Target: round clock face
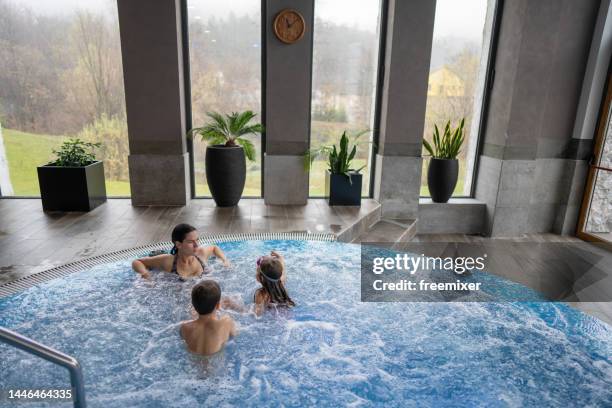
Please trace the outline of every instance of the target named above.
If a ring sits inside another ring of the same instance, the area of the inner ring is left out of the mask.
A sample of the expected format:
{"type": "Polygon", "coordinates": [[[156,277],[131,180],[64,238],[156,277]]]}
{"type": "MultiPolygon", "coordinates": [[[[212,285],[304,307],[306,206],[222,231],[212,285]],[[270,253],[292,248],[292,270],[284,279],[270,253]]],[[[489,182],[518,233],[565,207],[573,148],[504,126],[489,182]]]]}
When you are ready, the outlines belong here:
{"type": "Polygon", "coordinates": [[[300,13],[291,9],[284,9],[276,17],[273,24],[275,35],[283,42],[289,44],[295,43],[303,37],[305,30],[305,23],[304,19],[300,13]]]}

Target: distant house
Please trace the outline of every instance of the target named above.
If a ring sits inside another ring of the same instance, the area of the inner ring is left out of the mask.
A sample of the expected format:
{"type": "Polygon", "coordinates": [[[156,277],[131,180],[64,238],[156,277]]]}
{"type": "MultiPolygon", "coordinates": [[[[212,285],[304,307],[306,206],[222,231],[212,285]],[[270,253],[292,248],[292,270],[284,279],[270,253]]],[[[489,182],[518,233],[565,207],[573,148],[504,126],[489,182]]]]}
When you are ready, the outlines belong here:
{"type": "Polygon", "coordinates": [[[430,73],[428,83],[428,91],[427,95],[434,97],[440,96],[451,97],[460,97],[465,95],[465,88],[464,81],[452,71],[445,66],[443,66],[430,73]]]}

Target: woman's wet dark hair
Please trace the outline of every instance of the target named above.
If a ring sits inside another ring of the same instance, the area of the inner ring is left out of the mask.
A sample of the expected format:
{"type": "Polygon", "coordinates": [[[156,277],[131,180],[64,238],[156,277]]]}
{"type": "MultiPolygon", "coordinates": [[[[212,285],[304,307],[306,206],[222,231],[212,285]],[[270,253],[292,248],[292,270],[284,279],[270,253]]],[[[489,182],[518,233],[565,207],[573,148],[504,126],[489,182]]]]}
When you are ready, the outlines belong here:
{"type": "Polygon", "coordinates": [[[175,242],[183,242],[187,234],[191,232],[196,230],[196,228],[188,224],[183,223],[175,226],[172,232],[171,239],[172,239],[173,247],[170,252],[172,255],[176,254],[178,250],[176,246],[175,242]]]}
{"type": "Polygon", "coordinates": [[[282,264],[277,258],[269,257],[262,260],[259,266],[261,279],[262,288],[268,296],[270,303],[289,306],[295,306],[294,301],[289,296],[281,280],[282,272],[282,264]]]}

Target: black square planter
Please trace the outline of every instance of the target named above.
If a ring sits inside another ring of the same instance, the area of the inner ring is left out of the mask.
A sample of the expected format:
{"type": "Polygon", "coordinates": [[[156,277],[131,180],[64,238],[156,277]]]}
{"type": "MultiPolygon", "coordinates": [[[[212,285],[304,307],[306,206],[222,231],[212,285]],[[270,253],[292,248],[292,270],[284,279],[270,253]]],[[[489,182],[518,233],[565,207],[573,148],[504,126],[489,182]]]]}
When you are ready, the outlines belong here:
{"type": "Polygon", "coordinates": [[[328,169],[326,172],[325,186],[326,196],[329,197],[329,205],[346,206],[360,206],[361,202],[362,174],[353,172],[350,173],[352,184],[349,181],[348,177],[342,174],[331,174],[328,169]]]}
{"type": "Polygon", "coordinates": [[[103,162],[97,161],[87,166],[81,167],[61,167],[49,165],[37,167],[43,211],[89,211],[106,202],[106,194],[103,162]]]}

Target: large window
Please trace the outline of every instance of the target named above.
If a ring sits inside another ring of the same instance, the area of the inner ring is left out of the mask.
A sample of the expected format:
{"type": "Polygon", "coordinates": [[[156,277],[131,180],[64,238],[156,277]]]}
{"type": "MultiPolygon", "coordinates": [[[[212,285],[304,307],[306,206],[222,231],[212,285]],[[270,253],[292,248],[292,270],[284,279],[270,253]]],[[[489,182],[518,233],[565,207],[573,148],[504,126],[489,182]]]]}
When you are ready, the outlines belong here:
{"type": "MultiPolygon", "coordinates": [[[[223,0],[188,0],[188,17],[192,110],[192,127],[201,127],[208,119],[205,113],[215,111],[225,114],[247,110],[251,110],[257,114],[254,120],[261,123],[261,5],[259,1],[223,0]]],[[[247,137],[255,144],[257,160],[253,162],[247,161],[247,177],[243,196],[261,196],[261,135],[247,137]]],[[[204,159],[206,144],[196,137],[194,141],[194,167],[196,186],[196,196],[210,196],[205,174],[204,159]]]]}
{"type": "Polygon", "coordinates": [[[52,151],[69,137],[103,143],[96,156],[104,161],[107,193],[111,196],[126,196],[130,194],[127,158],[128,144],[118,20],[116,2],[103,0],[49,2],[40,0],[0,0],[0,188],[3,196],[40,196],[36,167],[48,163],[53,157],[52,151]]]}
{"type": "Polygon", "coordinates": [[[602,110],[606,113],[600,119],[599,128],[595,137],[595,145],[585,189],[585,198],[578,225],[578,237],[589,241],[602,242],[612,247],[612,111],[611,107],[612,87],[612,76],[609,75],[606,95],[604,94],[604,105],[602,110]]]}
{"type": "MultiPolygon", "coordinates": [[[[449,119],[452,126],[458,126],[461,118],[465,118],[465,141],[459,157],[459,177],[453,196],[469,196],[471,189],[473,165],[477,142],[479,117],[484,77],[486,70],[486,61],[481,58],[487,54],[488,46],[485,42],[485,24],[487,13],[487,0],[437,0],[427,99],[426,117],[424,131],[424,138],[431,142],[435,124],[441,132],[449,119]]],[[[421,187],[421,196],[430,196],[427,184],[427,170],[430,158],[424,156],[421,187]]]]}
{"type": "MultiPolygon", "coordinates": [[[[370,164],[372,131],[374,126],[374,115],[379,47],[379,37],[381,0],[316,0],[315,5],[311,130],[310,148],[316,148],[324,145],[337,144],[344,129],[353,135],[364,130],[369,131],[359,139],[364,143],[359,146],[354,165],[355,169],[364,166],[362,195],[368,195],[371,168],[370,164]]],[[[311,196],[324,196],[326,160],[322,158],[315,161],[310,175],[309,192],[311,196]]]]}

